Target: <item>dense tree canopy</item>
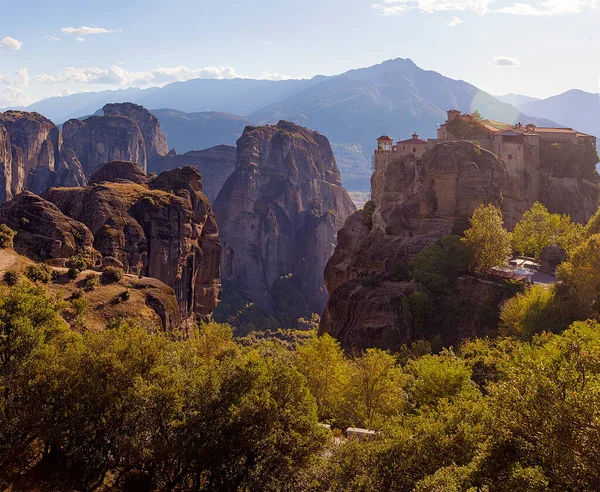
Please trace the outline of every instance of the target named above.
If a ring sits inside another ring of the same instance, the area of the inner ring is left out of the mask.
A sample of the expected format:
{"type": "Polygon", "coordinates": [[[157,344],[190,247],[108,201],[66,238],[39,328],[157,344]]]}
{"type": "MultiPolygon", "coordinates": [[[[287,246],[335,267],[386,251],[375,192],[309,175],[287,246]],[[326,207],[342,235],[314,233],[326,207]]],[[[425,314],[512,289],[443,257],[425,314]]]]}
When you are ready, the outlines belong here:
{"type": "Polygon", "coordinates": [[[492,268],[500,266],[504,264],[511,253],[510,237],[508,232],[503,226],[503,219],[500,209],[491,204],[486,205],[480,205],[474,212],[470,220],[470,228],[465,231],[463,242],[471,249],[473,256],[471,266],[474,271],[479,274],[484,274],[489,272],[492,268]]]}
{"type": "Polygon", "coordinates": [[[515,251],[520,254],[538,258],[543,248],[551,245],[560,246],[571,252],[581,240],[583,226],[572,222],[568,216],[549,213],[545,206],[537,201],[523,216],[515,226],[512,233],[512,244],[515,251]]]}

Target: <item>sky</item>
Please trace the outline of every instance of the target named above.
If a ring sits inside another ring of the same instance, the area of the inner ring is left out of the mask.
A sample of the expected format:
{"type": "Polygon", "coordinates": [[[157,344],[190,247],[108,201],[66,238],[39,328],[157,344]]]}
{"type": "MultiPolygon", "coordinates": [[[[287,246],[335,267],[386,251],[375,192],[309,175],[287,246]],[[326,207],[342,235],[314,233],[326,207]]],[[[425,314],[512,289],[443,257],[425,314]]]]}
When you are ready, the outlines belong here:
{"type": "Polygon", "coordinates": [[[23,106],[46,97],[119,88],[161,86],[171,82],[201,77],[210,78],[248,77],[274,79],[311,77],[318,74],[333,75],[398,57],[409,58],[423,69],[434,70],[448,77],[465,80],[494,95],[517,93],[543,98],[576,88],[595,93],[599,90],[600,62],[600,0],[206,0],[107,0],[92,2],[84,0],[64,0],[57,2],[22,0],[0,0],[0,107],[23,106]]]}

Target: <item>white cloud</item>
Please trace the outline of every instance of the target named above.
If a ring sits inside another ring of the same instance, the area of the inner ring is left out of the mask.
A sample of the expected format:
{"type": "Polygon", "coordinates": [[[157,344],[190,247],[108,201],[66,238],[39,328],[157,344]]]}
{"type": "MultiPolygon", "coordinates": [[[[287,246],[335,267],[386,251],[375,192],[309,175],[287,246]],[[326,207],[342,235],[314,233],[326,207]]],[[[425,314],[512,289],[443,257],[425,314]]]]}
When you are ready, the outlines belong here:
{"type": "Polygon", "coordinates": [[[512,5],[494,9],[490,8],[496,0],[380,0],[379,3],[372,4],[373,8],[377,9],[381,15],[388,16],[399,15],[409,10],[416,10],[426,13],[432,13],[446,11],[472,11],[478,14],[497,13],[517,15],[543,16],[576,13],[589,9],[597,8],[600,0],[534,0],[527,3],[517,1],[512,5]]]}
{"type": "Polygon", "coordinates": [[[78,27],[67,27],[61,28],[61,31],[66,34],[68,34],[80,36],[96,34],[102,34],[115,32],[116,31],[103,28],[92,27],[84,26],[78,27]]]}
{"type": "Polygon", "coordinates": [[[21,89],[16,88],[12,87],[8,88],[0,91],[0,108],[5,107],[26,106],[32,103],[34,101],[21,89]]]}
{"type": "Polygon", "coordinates": [[[383,0],[384,3],[372,4],[374,8],[380,11],[381,15],[389,16],[394,15],[399,15],[410,9],[415,9],[424,12],[429,13],[445,11],[473,11],[479,14],[485,14],[493,0],[383,0]]]}
{"type": "Polygon", "coordinates": [[[520,63],[518,58],[502,56],[498,56],[489,62],[490,65],[498,67],[519,67],[520,63]]]}
{"type": "Polygon", "coordinates": [[[269,41],[264,40],[259,42],[261,43],[259,44],[267,45],[271,45],[273,44],[269,41]]]}
{"type": "Polygon", "coordinates": [[[77,37],[76,36],[75,41],[80,42],[84,42],[85,40],[85,39],[81,37],[77,37]]]}
{"type": "Polygon", "coordinates": [[[105,84],[128,86],[135,85],[162,85],[173,82],[190,80],[196,78],[224,79],[240,77],[232,67],[221,66],[192,69],[184,66],[172,67],[160,67],[150,71],[130,72],[119,66],[113,66],[108,69],[67,67],[59,71],[57,75],[41,74],[33,77],[34,81],[50,84],[56,84],[65,82],[105,84]]]}
{"type": "Polygon", "coordinates": [[[48,40],[53,42],[55,41],[59,41],[60,39],[58,37],[54,36],[46,36],[46,40],[47,38],[48,40]]]}
{"type": "Polygon", "coordinates": [[[505,14],[529,16],[544,16],[579,13],[589,8],[594,9],[598,7],[598,0],[544,0],[535,4],[515,2],[512,6],[505,7],[495,10],[495,12],[505,14]]]}
{"type": "Polygon", "coordinates": [[[450,27],[455,27],[463,23],[462,19],[456,16],[453,16],[450,20],[446,21],[444,23],[450,27]]]}
{"type": "Polygon", "coordinates": [[[394,16],[399,15],[405,12],[409,8],[405,5],[389,6],[378,4],[372,4],[372,7],[380,11],[380,15],[385,16],[394,16]]]}
{"type": "Polygon", "coordinates": [[[21,49],[22,43],[22,42],[13,38],[9,37],[4,37],[0,42],[0,49],[7,49],[17,51],[21,49]]]}
{"type": "Polygon", "coordinates": [[[7,76],[0,75],[0,85],[3,85],[14,88],[24,88],[28,87],[30,80],[27,68],[21,68],[12,73],[11,75],[7,76]]]}
{"type": "Polygon", "coordinates": [[[285,74],[276,73],[262,72],[259,78],[263,80],[270,80],[277,81],[293,79],[293,78],[295,78],[285,74]]]}

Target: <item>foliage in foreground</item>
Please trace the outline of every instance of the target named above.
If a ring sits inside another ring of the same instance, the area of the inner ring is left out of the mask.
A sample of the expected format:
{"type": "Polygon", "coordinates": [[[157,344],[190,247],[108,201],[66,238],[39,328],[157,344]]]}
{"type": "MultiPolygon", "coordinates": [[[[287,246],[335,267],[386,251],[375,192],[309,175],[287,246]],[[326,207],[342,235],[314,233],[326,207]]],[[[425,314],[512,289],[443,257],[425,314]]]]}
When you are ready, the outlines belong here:
{"type": "MultiPolygon", "coordinates": [[[[427,343],[416,343],[395,355],[373,349],[361,354],[345,354],[333,338],[312,335],[299,339],[295,348],[259,339],[245,347],[233,341],[230,327],[210,322],[192,331],[188,339],[178,339],[151,333],[133,321],[103,331],[75,333],[58,316],[63,306],[47,296],[44,288],[21,279],[14,287],[0,287],[0,462],[0,481],[5,488],[25,490],[42,485],[43,490],[246,490],[378,491],[494,490],[597,490],[600,486],[600,328],[596,321],[577,322],[561,334],[532,335],[531,343],[508,338],[473,340],[433,355],[427,343]],[[369,427],[380,431],[374,441],[333,444],[316,422],[369,427]]],[[[535,333],[546,319],[533,317],[530,321],[535,333]]],[[[546,303],[545,293],[539,292],[539,303],[546,303]]]]}

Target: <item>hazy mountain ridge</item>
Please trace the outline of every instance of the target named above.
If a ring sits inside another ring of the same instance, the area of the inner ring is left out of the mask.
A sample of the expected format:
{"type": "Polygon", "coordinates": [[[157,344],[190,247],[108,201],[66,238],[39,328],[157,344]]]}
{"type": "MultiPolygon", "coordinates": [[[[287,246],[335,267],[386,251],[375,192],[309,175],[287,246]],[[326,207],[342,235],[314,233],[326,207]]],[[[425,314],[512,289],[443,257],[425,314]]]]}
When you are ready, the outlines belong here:
{"type": "MultiPolygon", "coordinates": [[[[406,138],[415,131],[425,138],[435,138],[437,125],[445,121],[446,111],[452,107],[468,113],[477,109],[487,118],[508,122],[518,122],[549,126],[559,126],[551,120],[527,116],[508,104],[464,81],[451,79],[433,71],[423,70],[409,59],[398,58],[370,67],[352,70],[336,76],[316,76],[311,79],[276,81],[245,79],[197,79],[144,90],[136,89],[98,93],[97,105],[91,109],[93,98],[90,94],[69,96],[62,99],[66,106],[77,101],[70,118],[93,113],[101,104],[115,97],[125,98],[152,110],[159,119],[172,147],[181,152],[224,144],[233,145],[247,124],[275,123],[284,119],[315,129],[329,138],[338,158],[345,185],[350,190],[369,190],[371,152],[379,135],[388,133],[393,139],[406,138]]],[[[56,115],[66,115],[68,111],[59,107],[60,98],[52,98],[30,107],[56,120],[56,115]]]]}
{"type": "Polygon", "coordinates": [[[495,95],[496,99],[509,104],[517,108],[523,104],[531,102],[541,100],[538,98],[529,96],[521,94],[510,93],[504,95],[496,96],[495,95]]]}
{"type": "Polygon", "coordinates": [[[600,94],[596,93],[590,93],[577,89],[573,89],[558,95],[545,99],[529,102],[521,105],[520,109],[525,112],[544,118],[553,119],[582,132],[591,134],[600,137],[600,94]]]}

